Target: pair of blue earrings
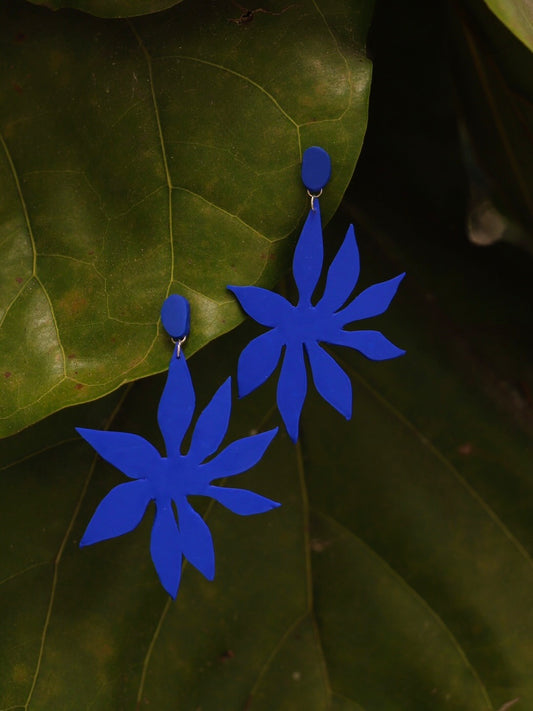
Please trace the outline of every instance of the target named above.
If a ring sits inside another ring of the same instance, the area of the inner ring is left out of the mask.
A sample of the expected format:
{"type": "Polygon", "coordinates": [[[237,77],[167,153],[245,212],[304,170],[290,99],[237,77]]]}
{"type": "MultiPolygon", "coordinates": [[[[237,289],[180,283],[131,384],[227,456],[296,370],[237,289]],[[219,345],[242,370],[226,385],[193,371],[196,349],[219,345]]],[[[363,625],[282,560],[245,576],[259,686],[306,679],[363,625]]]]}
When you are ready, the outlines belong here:
{"type": "MultiPolygon", "coordinates": [[[[130,532],[140,523],[150,502],[155,500],[156,512],[151,534],[150,551],[155,568],[165,590],[175,599],[179,588],[183,556],[210,581],[215,577],[215,560],[212,536],[206,522],[192,507],[187,497],[197,495],[211,497],[237,515],[263,514],[281,504],[250,491],[221,485],[221,480],[247,471],[259,461],[277,433],[278,428],[236,440],[216,454],[226,434],[231,412],[231,377],[225,381],[196,420],[188,451],[184,454],[181,446],[195,414],[195,391],[182,347],[190,329],[189,304],[183,296],[172,295],[164,302],[161,313],[162,323],[175,345],[158,410],[158,422],[166,448],[165,458],[141,435],[77,428],[78,433],[107,461],[125,474],[130,480],[113,488],[99,504],[79,545],[86,546],[130,532]]],[[[349,301],[359,277],[359,256],[353,226],[349,227],[343,243],[330,265],[323,294],[315,304],[312,299],[323,268],[323,243],[319,198],[332,173],[329,155],[320,147],[310,147],[304,152],[301,177],[311,199],[311,207],[296,247],[293,262],[293,273],[299,296],[295,305],[276,293],[254,286],[228,286],[248,315],[269,330],[251,341],[239,356],[237,380],[240,398],[247,395],[269,379],[282,358],[277,390],[277,406],[288,433],[294,443],[298,438],[300,417],[307,391],[308,375],[305,359],[306,353],[317,392],[348,420],[352,412],[352,386],[346,373],[320,344],[325,343],[353,348],[372,360],[392,359],[405,353],[375,330],[344,330],[351,323],[382,314],[388,307],[404,275],[372,286],[349,301]]]]}

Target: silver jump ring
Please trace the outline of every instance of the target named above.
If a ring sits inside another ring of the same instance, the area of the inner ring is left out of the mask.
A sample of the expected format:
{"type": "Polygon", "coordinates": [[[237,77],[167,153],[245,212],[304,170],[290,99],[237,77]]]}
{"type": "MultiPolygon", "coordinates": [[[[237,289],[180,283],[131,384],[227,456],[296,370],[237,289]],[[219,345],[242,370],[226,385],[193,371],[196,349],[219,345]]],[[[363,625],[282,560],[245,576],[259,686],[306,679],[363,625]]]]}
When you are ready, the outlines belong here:
{"type": "Polygon", "coordinates": [[[182,345],[186,342],[187,336],[183,336],[183,337],[175,339],[176,338],[171,338],[172,343],[177,345],[176,353],[176,357],[179,359],[181,355],[181,349],[182,345]]]}
{"type": "Polygon", "coordinates": [[[312,211],[316,211],[314,205],[314,200],[322,195],[323,190],[321,188],[318,194],[314,194],[309,191],[311,190],[307,190],[307,194],[311,199],[311,209],[312,211]]]}

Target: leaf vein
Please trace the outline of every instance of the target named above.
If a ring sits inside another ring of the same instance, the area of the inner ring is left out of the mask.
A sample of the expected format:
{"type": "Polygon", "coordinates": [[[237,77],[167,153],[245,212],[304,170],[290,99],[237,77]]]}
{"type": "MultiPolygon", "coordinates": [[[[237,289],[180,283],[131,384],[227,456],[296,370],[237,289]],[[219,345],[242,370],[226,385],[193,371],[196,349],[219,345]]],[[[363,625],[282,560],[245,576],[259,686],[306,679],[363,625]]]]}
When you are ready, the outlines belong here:
{"type": "MultiPolygon", "coordinates": [[[[64,375],[66,375],[66,358],[53,305],[45,286],[37,272],[37,252],[35,238],[26,202],[17,170],[10,152],[6,143],[0,132],[0,143],[2,146],[14,181],[26,226],[29,239],[32,250],[32,275],[41,288],[49,307],[50,313],[56,334],[58,345],[62,358],[62,366],[64,375]]],[[[10,303],[10,307],[15,303],[16,299],[10,303]]],[[[7,311],[2,320],[3,324],[7,311]]]]}
{"type": "Polygon", "coordinates": [[[376,390],[349,364],[341,358],[337,358],[344,368],[349,371],[352,377],[356,379],[406,427],[418,438],[422,445],[428,449],[434,455],[469,494],[475,500],[504,535],[531,567],[533,567],[533,559],[527,550],[514,535],[498,515],[472,486],[468,482],[444,453],[439,450],[436,445],[421,432],[414,423],[406,417],[391,403],[376,390]]]}
{"type": "Polygon", "coordinates": [[[64,348],[61,339],[59,329],[54,307],[51,299],[42,280],[36,274],[35,278],[42,290],[48,305],[57,340],[58,345],[62,360],[63,377],[67,377],[66,362],[67,362],[64,348]]]}
{"type": "Polygon", "coordinates": [[[210,206],[242,224],[243,226],[251,231],[259,237],[270,244],[273,241],[247,223],[239,216],[226,210],[222,207],[212,202],[200,194],[183,187],[173,186],[173,190],[178,190],[187,193],[192,196],[203,201],[210,206]]]}
{"type": "Polygon", "coordinates": [[[166,295],[170,294],[171,286],[174,280],[175,258],[174,248],[173,225],[172,190],[172,183],[168,163],[167,154],[155,89],[152,58],[132,22],[128,21],[129,26],[138,43],[140,49],[146,61],[148,69],[152,101],[159,139],[168,193],[168,221],[170,252],[170,272],[166,295]]]}
{"type": "Polygon", "coordinates": [[[296,619],[289,624],[272,649],[266,658],[258,674],[248,697],[249,701],[251,701],[256,693],[263,678],[270,666],[281,649],[294,630],[309,616],[310,612],[307,609],[303,614],[299,615],[296,619]]]}
{"type": "Polygon", "coordinates": [[[44,453],[55,449],[63,445],[73,442],[78,441],[78,438],[73,437],[64,439],[42,448],[18,459],[12,461],[0,467],[0,472],[7,470],[13,466],[17,466],[25,462],[30,460],[34,457],[38,456],[44,453]]]}
{"type": "Polygon", "coordinates": [[[37,273],[36,264],[37,254],[35,241],[32,227],[26,203],[17,171],[10,152],[1,132],[0,135],[0,143],[2,146],[14,181],[27,229],[32,251],[32,275],[37,278],[37,273]]]}
{"type": "Polygon", "coordinates": [[[356,711],[365,711],[365,710],[359,703],[347,696],[337,691],[333,691],[332,693],[332,697],[336,697],[342,700],[344,700],[352,704],[356,707],[356,711]]]}
{"type": "Polygon", "coordinates": [[[345,65],[347,77],[350,89],[346,107],[337,120],[341,120],[347,112],[352,104],[354,90],[352,77],[348,61],[341,49],[337,38],[329,24],[323,12],[319,6],[317,0],[312,0],[313,4],[314,5],[334,43],[338,53],[345,65]]]}
{"type": "Polygon", "coordinates": [[[35,277],[31,276],[20,286],[20,288],[17,293],[9,303],[6,308],[0,320],[0,328],[2,327],[5,320],[16,302],[20,297],[24,290],[28,284],[35,277]]]}
{"type": "Polygon", "coordinates": [[[304,520],[304,552],[306,567],[306,582],[308,605],[308,611],[313,629],[319,655],[322,680],[326,695],[329,700],[328,707],[331,707],[331,686],[320,633],[314,610],[312,570],[310,536],[309,528],[310,526],[310,507],[305,475],[305,468],[301,442],[299,439],[296,445],[296,461],[301,494],[302,505],[304,520]]]}
{"type": "Polygon", "coordinates": [[[14,573],[6,577],[0,581],[0,586],[10,582],[15,579],[22,576],[27,573],[36,568],[46,565],[50,561],[39,561],[41,562],[34,563],[21,570],[14,573]]]}
{"type": "MultiPolygon", "coordinates": [[[[93,458],[87,475],[83,484],[71,518],[68,524],[64,535],[53,563],[53,575],[49,601],[45,617],[37,659],[33,677],[26,701],[23,707],[24,711],[28,711],[31,702],[33,697],[42,664],[47,636],[53,610],[59,574],[59,566],[66,546],[90,483],[100,455],[96,454],[93,458]]],[[[110,415],[103,429],[108,429],[118,413],[131,388],[128,387],[110,415]]]]}
{"type": "Polygon", "coordinates": [[[186,60],[209,66],[234,76],[250,84],[266,96],[289,122],[298,130],[299,128],[297,123],[282,107],[272,94],[257,82],[243,74],[226,66],[197,57],[186,55],[165,55],[158,58],[159,60],[174,59],[186,60]]]}
{"type": "Polygon", "coordinates": [[[349,528],[317,508],[313,506],[313,513],[318,516],[329,521],[336,527],[341,530],[344,535],[355,540],[359,545],[363,546],[370,556],[377,560],[378,562],[397,583],[409,593],[428,614],[449,639],[452,645],[478,684],[482,696],[487,705],[488,711],[495,711],[486,688],[479,675],[462,646],[458,640],[440,616],[418,592],[417,590],[410,585],[400,573],[396,570],[370,546],[367,542],[357,535],[349,528]]]}

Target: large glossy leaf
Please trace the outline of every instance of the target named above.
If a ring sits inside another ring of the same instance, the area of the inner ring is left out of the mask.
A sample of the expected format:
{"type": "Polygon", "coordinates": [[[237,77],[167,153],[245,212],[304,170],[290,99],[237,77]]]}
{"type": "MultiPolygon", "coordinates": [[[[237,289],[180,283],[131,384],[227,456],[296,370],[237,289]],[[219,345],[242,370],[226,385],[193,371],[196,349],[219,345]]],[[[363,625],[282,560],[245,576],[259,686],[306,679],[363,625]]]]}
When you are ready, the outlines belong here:
{"type": "Polygon", "coordinates": [[[366,125],[370,64],[364,54],[364,39],[370,16],[370,0],[330,2],[323,8],[309,0],[293,5],[280,15],[260,13],[247,26],[229,22],[237,9],[230,4],[193,0],[166,12],[130,21],[97,19],[72,12],[53,13],[26,3],[8,0],[0,8],[0,210],[0,434],[6,435],[64,406],[97,398],[124,383],[165,368],[166,351],[158,320],[161,303],[169,292],[180,292],[192,301],[191,352],[234,326],[243,318],[225,284],[271,284],[286,266],[290,239],[306,210],[307,198],[298,174],[302,149],[318,142],[332,154],[335,173],[325,195],[326,214],[332,215],[352,174],[366,125]]]}
{"type": "Polygon", "coordinates": [[[131,17],[149,14],[168,9],[182,1],[180,0],[28,0],[34,4],[46,7],[53,10],[57,10],[63,8],[70,8],[83,11],[100,17],[111,18],[120,18],[131,17]]]}
{"type": "MultiPolygon", "coordinates": [[[[79,440],[64,441],[73,423],[135,431],[158,443],[155,418],[162,379],[134,384],[121,405],[104,401],[59,414],[6,441],[2,456],[0,583],[1,629],[0,640],[0,707],[36,711],[51,709],[175,709],[213,711],[326,711],[430,709],[437,711],[492,711],[533,705],[533,602],[531,441],[491,394],[486,368],[472,372],[472,348],[479,341],[474,322],[494,338],[505,321],[505,359],[497,351],[484,354],[498,378],[507,376],[508,363],[524,359],[518,325],[529,311],[516,305],[511,290],[502,290],[496,311],[493,276],[509,265],[504,257],[485,266],[486,282],[478,283],[478,273],[460,272],[465,285],[475,286],[459,312],[448,299],[449,288],[438,280],[430,293],[417,274],[425,265],[425,256],[402,265],[412,274],[379,327],[409,353],[401,360],[377,364],[337,351],[354,383],[354,417],[349,424],[312,393],[304,408],[301,443],[296,447],[281,433],[260,465],[244,476],[246,486],[282,502],[282,508],[263,516],[239,518],[216,506],[202,509],[214,535],[217,560],[216,581],[209,583],[187,565],[176,603],[164,597],[148,556],[150,517],[130,535],[80,551],[76,545],[99,499],[122,477],[79,440]]],[[[216,341],[192,360],[201,407],[228,373],[234,371],[238,352],[251,336],[247,328],[216,341]]],[[[274,383],[234,405],[232,436],[277,424],[274,383]]],[[[393,274],[394,267],[370,241],[360,237],[364,282],[393,274]]]]}
{"type": "Polygon", "coordinates": [[[507,27],[513,34],[517,37],[533,52],[533,6],[529,0],[485,0],[486,4],[492,11],[507,27]]]}

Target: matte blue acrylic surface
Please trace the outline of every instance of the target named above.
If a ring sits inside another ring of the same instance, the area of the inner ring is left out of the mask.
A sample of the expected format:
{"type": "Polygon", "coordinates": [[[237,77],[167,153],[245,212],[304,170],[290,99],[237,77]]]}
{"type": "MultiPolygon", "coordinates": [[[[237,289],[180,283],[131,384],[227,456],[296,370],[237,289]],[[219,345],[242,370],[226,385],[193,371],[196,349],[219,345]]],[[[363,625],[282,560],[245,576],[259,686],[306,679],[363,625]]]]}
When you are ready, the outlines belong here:
{"type": "Polygon", "coordinates": [[[98,506],[79,545],[85,546],[130,532],[140,523],[150,502],[155,501],[156,513],[152,530],[150,551],[154,565],[165,590],[175,599],[179,587],[183,555],[209,580],[213,579],[215,571],[213,542],[210,531],[204,520],[191,506],[187,497],[197,495],[211,497],[233,512],[242,515],[263,513],[280,505],[276,502],[247,490],[216,485],[214,481],[246,472],[259,461],[277,432],[277,428],[235,441],[224,448],[214,457],[226,434],[231,412],[231,378],[225,381],[198,417],[187,453],[182,453],[182,441],[191,423],[195,409],[195,393],[184,354],[176,358],[176,350],[170,362],[168,377],[158,408],[158,422],[166,446],[166,456],[162,456],[156,448],[141,436],[134,434],[78,428],[78,432],[103,458],[121,471],[131,480],[114,487],[98,506]],[[176,520],[173,504],[179,514],[176,520]]]}
{"type": "Polygon", "coordinates": [[[184,297],[177,294],[173,294],[168,297],[162,305],[161,314],[161,318],[163,326],[169,335],[175,339],[186,337],[190,331],[190,306],[188,300],[184,297]]]}
{"type": "Polygon", "coordinates": [[[329,154],[320,147],[314,146],[307,148],[303,155],[301,173],[303,183],[310,192],[317,195],[325,186],[329,182],[331,175],[331,160],[329,154]]]}
{"type": "Polygon", "coordinates": [[[353,227],[349,227],[343,243],[329,268],[323,295],[318,299],[313,297],[323,268],[323,242],[319,202],[315,199],[314,210],[310,210],[296,247],[293,262],[293,272],[299,296],[298,304],[294,305],[279,294],[256,287],[229,286],[248,315],[270,329],[250,342],[240,354],[238,366],[238,383],[240,397],[245,396],[266,381],[274,371],[285,348],[277,389],[277,405],[288,432],[293,442],[298,439],[300,417],[307,390],[307,373],[304,350],[308,358],[315,387],[323,398],[349,420],[352,412],[352,392],[350,380],[338,363],[320,345],[324,343],[350,347],[372,360],[384,360],[403,355],[404,351],[394,345],[377,330],[345,330],[347,326],[358,320],[377,316],[386,311],[404,275],[370,287],[349,301],[359,277],[359,255],[353,227]]]}

